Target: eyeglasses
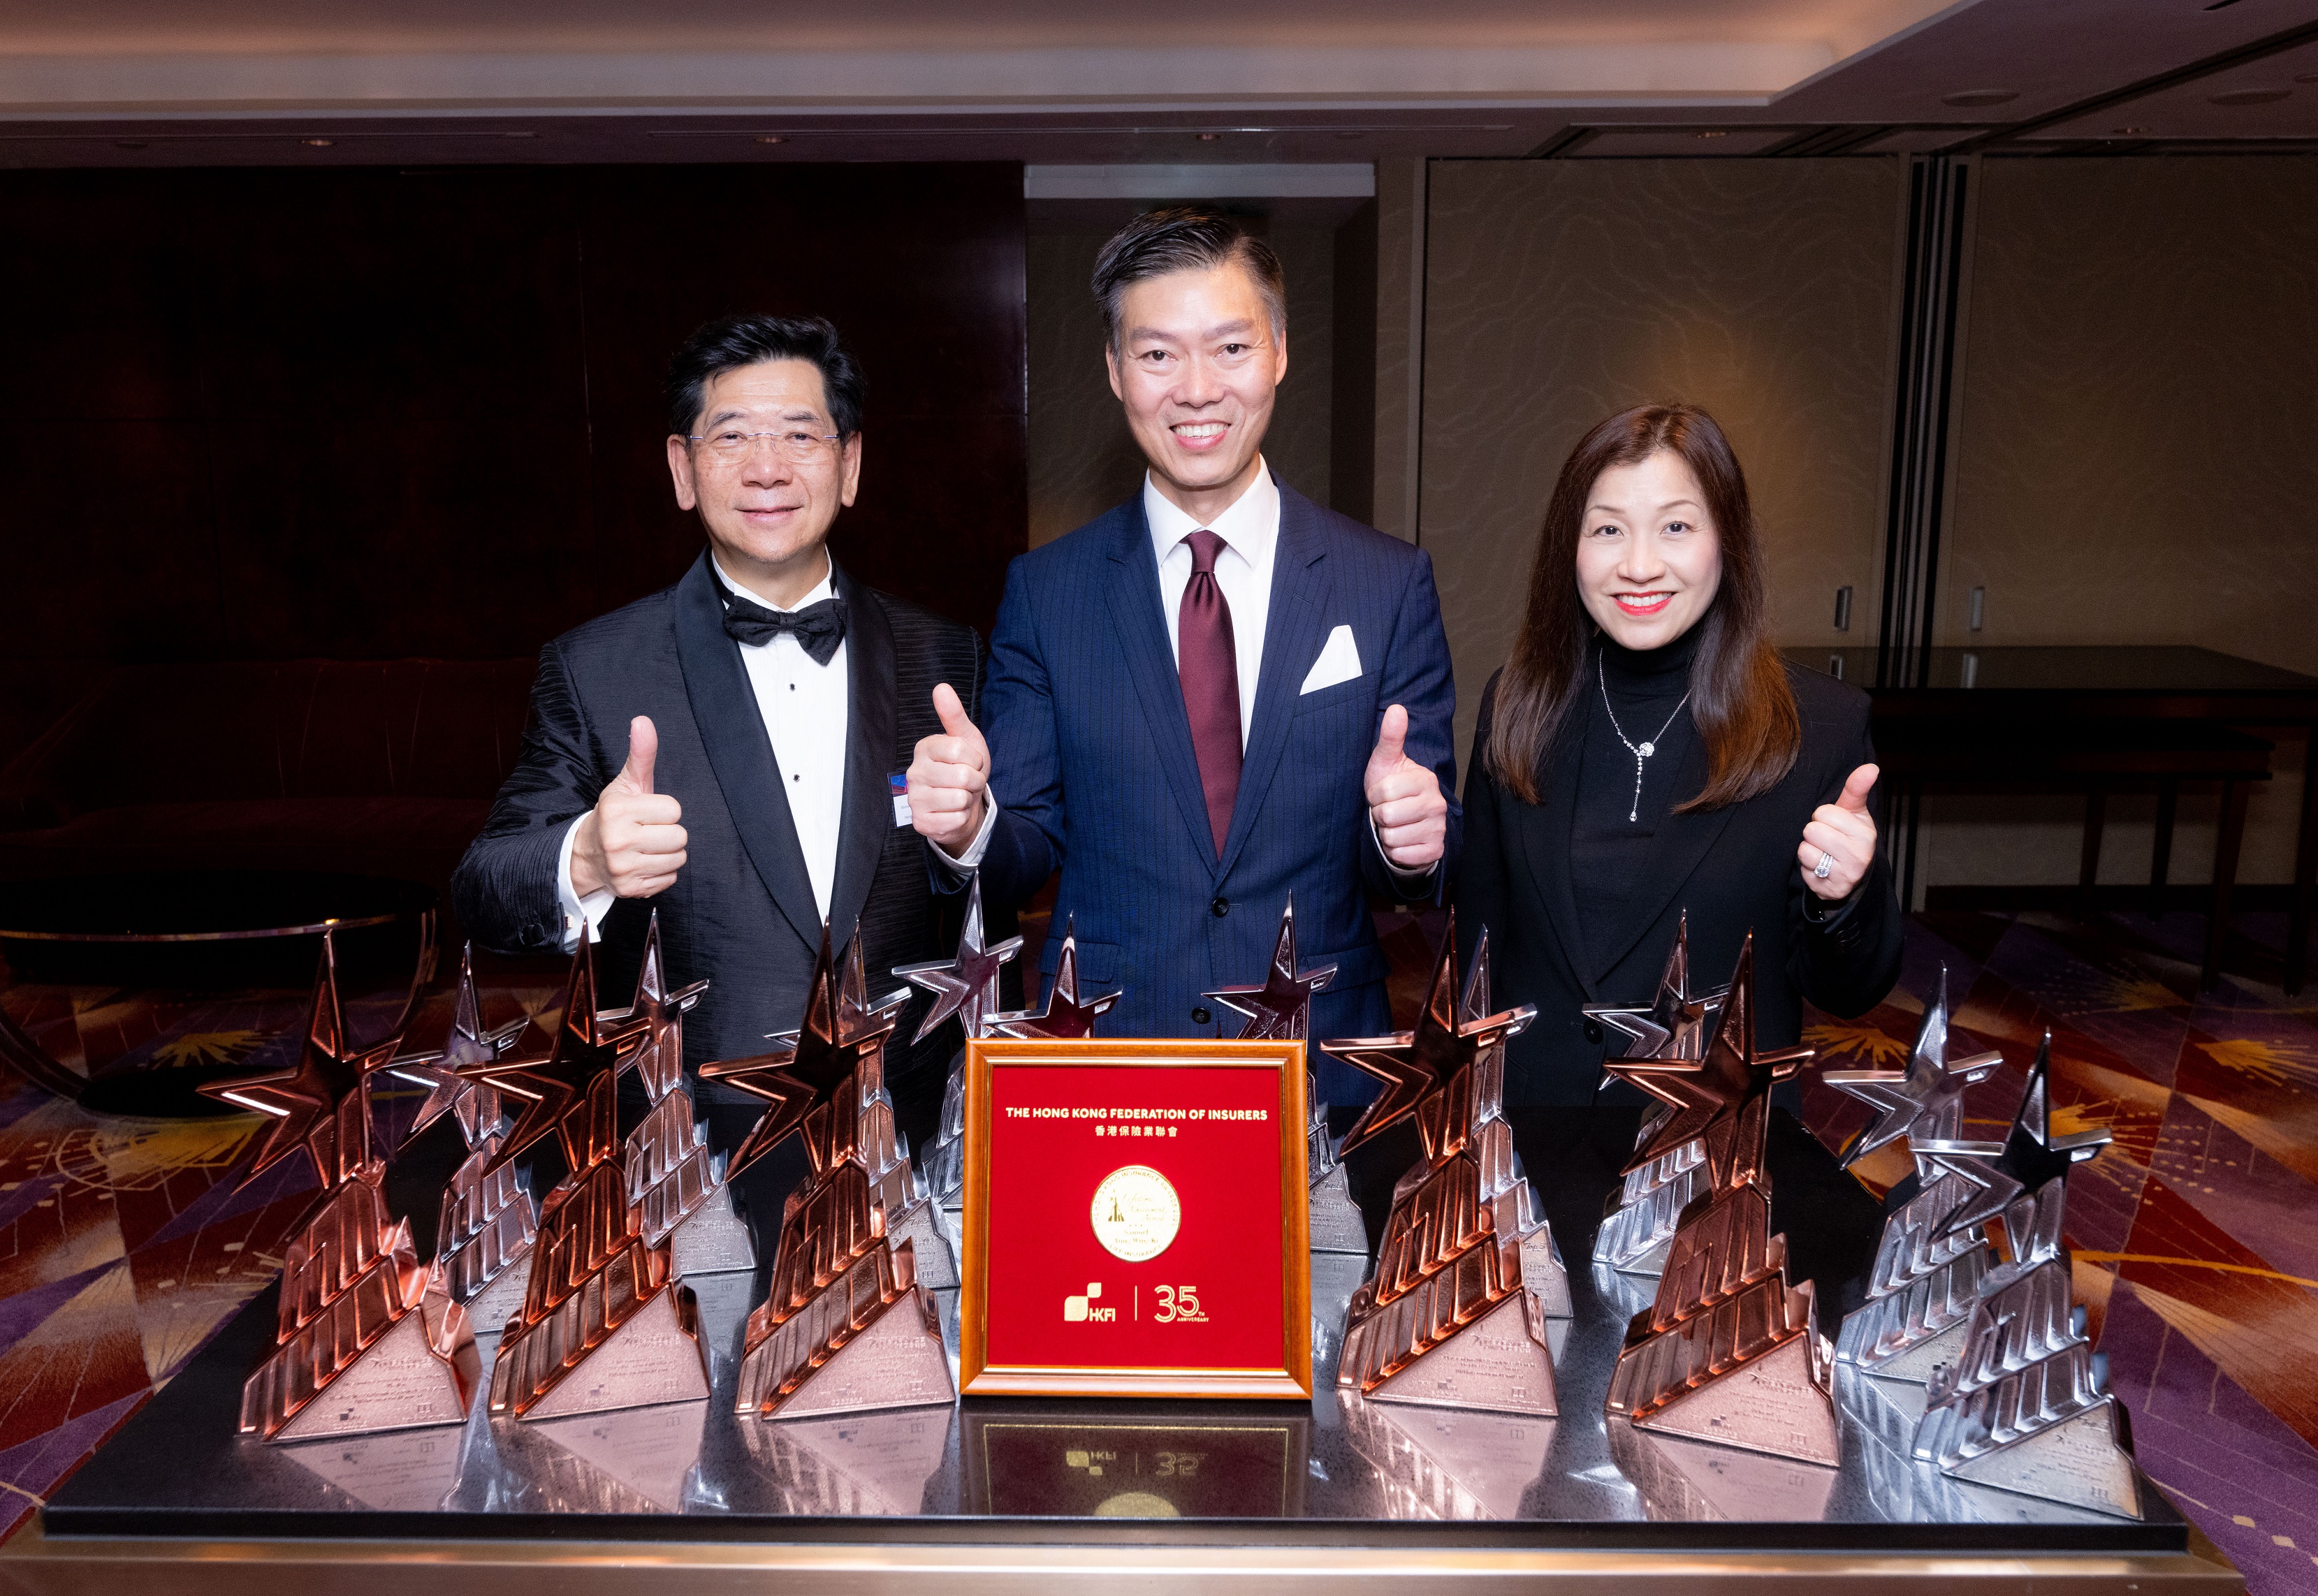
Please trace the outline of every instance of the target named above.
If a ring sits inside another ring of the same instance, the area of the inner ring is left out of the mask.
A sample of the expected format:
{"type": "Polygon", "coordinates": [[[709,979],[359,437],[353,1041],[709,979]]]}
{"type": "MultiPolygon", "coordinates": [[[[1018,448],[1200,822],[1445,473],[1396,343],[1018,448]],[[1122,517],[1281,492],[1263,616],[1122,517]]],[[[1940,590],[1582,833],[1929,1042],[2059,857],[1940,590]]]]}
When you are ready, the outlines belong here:
{"type": "Polygon", "coordinates": [[[749,432],[735,428],[721,429],[705,435],[688,435],[687,442],[705,446],[713,457],[723,462],[737,463],[752,456],[759,441],[769,441],[777,454],[790,463],[803,465],[823,460],[842,441],[840,435],[814,435],[800,430],[749,432]]]}

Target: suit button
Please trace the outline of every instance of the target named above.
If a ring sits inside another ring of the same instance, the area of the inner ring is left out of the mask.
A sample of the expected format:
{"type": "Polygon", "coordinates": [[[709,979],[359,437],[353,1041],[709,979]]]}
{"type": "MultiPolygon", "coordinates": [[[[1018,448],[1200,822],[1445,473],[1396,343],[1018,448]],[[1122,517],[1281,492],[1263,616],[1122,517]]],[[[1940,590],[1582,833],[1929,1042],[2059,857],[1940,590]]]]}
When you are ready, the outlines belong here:
{"type": "Polygon", "coordinates": [[[1213,1018],[1210,1010],[1203,1006],[1195,1006],[1190,1012],[1190,1017],[1195,1024],[1203,1026],[1211,1023],[1213,1018]]]}
{"type": "Polygon", "coordinates": [[[1228,899],[1218,895],[1211,901],[1210,910],[1213,916],[1219,919],[1227,915],[1230,906],[1228,899]]]}
{"type": "Polygon", "coordinates": [[[1604,1040],[1604,1032],[1599,1021],[1588,1018],[1585,1023],[1584,1031],[1586,1041],[1590,1044],[1599,1045],[1604,1040]]]}

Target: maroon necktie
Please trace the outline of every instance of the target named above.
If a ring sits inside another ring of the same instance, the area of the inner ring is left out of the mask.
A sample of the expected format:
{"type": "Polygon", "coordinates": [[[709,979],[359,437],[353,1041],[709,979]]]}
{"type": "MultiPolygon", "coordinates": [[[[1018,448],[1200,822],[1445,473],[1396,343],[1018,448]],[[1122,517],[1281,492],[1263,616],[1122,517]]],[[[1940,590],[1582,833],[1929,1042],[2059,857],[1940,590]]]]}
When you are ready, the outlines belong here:
{"type": "Polygon", "coordinates": [[[1220,857],[1229,829],[1243,761],[1239,688],[1232,623],[1228,605],[1215,579],[1214,565],[1225,542],[1211,530],[1200,529],[1188,536],[1194,568],[1180,604],[1178,634],[1179,674],[1217,853],[1220,857]]]}

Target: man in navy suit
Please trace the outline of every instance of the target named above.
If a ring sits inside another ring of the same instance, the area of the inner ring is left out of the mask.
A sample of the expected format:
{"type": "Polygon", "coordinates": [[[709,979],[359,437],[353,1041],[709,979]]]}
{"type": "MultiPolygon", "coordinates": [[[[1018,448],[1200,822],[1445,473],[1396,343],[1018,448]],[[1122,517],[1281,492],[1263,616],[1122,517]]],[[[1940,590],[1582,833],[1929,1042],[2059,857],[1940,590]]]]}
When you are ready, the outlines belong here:
{"type": "MultiPolygon", "coordinates": [[[[1074,924],[1082,982],[1125,991],[1102,1028],[1114,1036],[1215,1036],[1226,1021],[1202,995],[1217,986],[1261,981],[1290,893],[1304,963],[1338,966],[1312,1010],[1315,1036],[1372,1035],[1388,1029],[1386,971],[1363,889],[1405,901],[1434,901],[1454,868],[1460,815],[1454,802],[1453,678],[1428,555],[1313,503],[1271,476],[1259,451],[1288,361],[1281,269],[1271,250],[1217,211],[1185,208],[1146,214],[1105,245],[1092,282],[1107,319],[1110,380],[1150,467],[1138,498],[1013,563],[994,630],[980,731],[946,686],[933,694],[945,730],[919,742],[908,778],[913,826],[938,847],[936,871],[957,875],[978,863],[986,901],[1018,904],[1062,871],[1042,970],[1053,972],[1065,928],[1074,924]]],[[[1352,1071],[1332,1064],[1320,1084],[1335,1102],[1370,1095],[1352,1071]]]]}

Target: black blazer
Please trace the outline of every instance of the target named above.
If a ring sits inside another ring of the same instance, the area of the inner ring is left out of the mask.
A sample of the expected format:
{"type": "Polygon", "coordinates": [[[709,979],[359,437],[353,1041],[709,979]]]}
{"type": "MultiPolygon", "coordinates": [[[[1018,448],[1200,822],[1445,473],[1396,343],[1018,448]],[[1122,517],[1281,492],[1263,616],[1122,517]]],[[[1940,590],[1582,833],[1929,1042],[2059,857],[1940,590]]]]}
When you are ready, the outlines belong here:
{"type": "MultiPolygon", "coordinates": [[[[1465,846],[1457,891],[1460,939],[1468,950],[1484,925],[1490,930],[1493,995],[1499,1005],[1534,1003],[1538,1018],[1508,1045],[1506,1099],[1510,1103],[1581,1104],[1593,1100],[1607,1047],[1602,1029],[1581,1016],[1583,1005],[1644,1006],[1652,1000],[1683,912],[1688,912],[1692,982],[1704,989],[1726,983],[1748,930],[1756,935],[1756,1045],[1768,1050],[1798,1041],[1802,998],[1837,1016],[1857,1016],[1878,1005],[1898,979],[1903,925],[1887,867],[1880,857],[1849,899],[1824,919],[1804,886],[1797,850],[1812,811],[1837,797],[1852,769],[1873,760],[1867,696],[1829,677],[1787,666],[1802,725],[1801,750],[1792,771],[1773,790],[1735,806],[1668,817],[1658,831],[1645,889],[1635,894],[1624,919],[1589,941],[1581,934],[1569,865],[1578,760],[1572,750],[1583,727],[1568,723],[1540,769],[1541,804],[1525,803],[1496,784],[1483,761],[1498,681],[1493,675],[1484,695],[1465,792],[1465,846]]],[[[1703,787],[1707,767],[1701,740],[1688,738],[1673,791],[1693,794],[1703,787]]]]}
{"type": "MultiPolygon", "coordinates": [[[[567,632],[544,648],[520,759],[453,879],[454,904],[470,935],[498,952],[540,954],[561,946],[555,864],[565,828],[592,804],[625,760],[630,718],[650,715],[660,736],[654,787],[680,800],[688,858],[676,883],[655,898],[617,901],[604,921],[602,992],[615,1006],[632,991],[649,916],[657,908],[670,982],[712,982],[684,1027],[687,1063],[762,1053],[767,1034],[798,1027],[822,926],[770,742],[736,644],[724,631],[705,551],[678,584],[567,632]]],[[[893,965],[944,955],[922,838],[895,820],[888,776],[907,770],[918,740],[940,729],[930,695],[937,682],[950,682],[972,715],[979,712],[984,652],[974,630],[855,582],[837,566],[832,585],[846,606],[849,719],[843,816],[830,919],[840,950],[858,916],[873,997],[900,988],[893,965]]],[[[887,1067],[891,1076],[946,1061],[960,1044],[954,1023],[914,1048],[907,1046],[929,999],[921,991],[903,1017],[887,1067]]]]}

